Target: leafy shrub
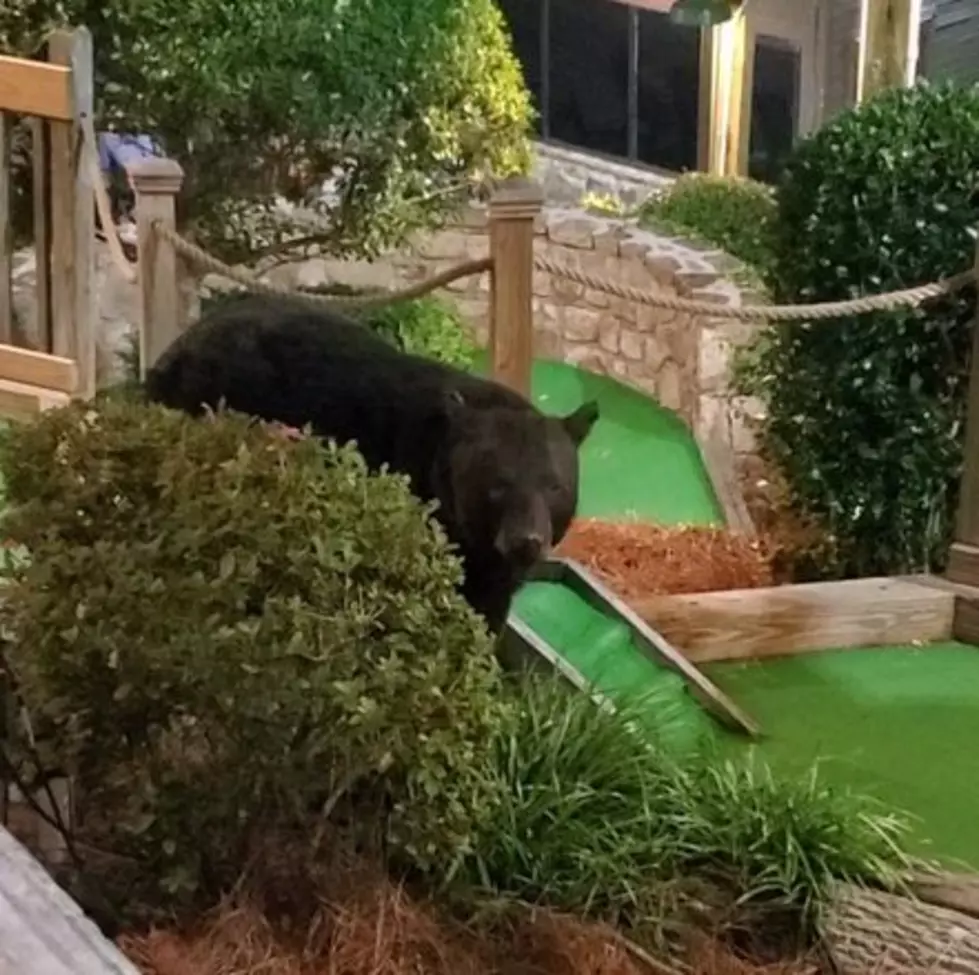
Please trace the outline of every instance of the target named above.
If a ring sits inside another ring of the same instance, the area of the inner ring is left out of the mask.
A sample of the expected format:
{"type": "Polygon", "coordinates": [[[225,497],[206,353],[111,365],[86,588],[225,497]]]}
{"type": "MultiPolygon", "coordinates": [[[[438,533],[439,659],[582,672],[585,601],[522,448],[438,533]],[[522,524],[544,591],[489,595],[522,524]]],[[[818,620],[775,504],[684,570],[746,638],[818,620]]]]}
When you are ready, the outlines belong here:
{"type": "MultiPolygon", "coordinates": [[[[841,546],[840,573],[902,572],[941,567],[950,534],[962,454],[962,427],[975,293],[973,289],[914,310],[902,309],[829,322],[783,324],[765,332],[748,383],[768,401],[769,415],[764,435],[765,447],[784,472],[795,504],[826,521],[841,546]]],[[[787,302],[815,302],[878,293],[933,281],[968,267],[973,258],[974,229],[979,221],[979,88],[923,85],[890,91],[840,116],[797,147],[787,164],[779,189],[776,234],[775,298],[787,302]]]]}
{"type": "MultiPolygon", "coordinates": [[[[339,307],[340,312],[362,323],[397,348],[465,369],[472,367],[478,349],[470,329],[456,306],[450,301],[432,295],[373,308],[339,307]]],[[[334,283],[315,290],[317,294],[357,297],[369,292],[334,283]]],[[[236,292],[214,294],[202,300],[202,312],[210,312],[236,292]]]]}
{"type": "Polygon", "coordinates": [[[244,260],[247,251],[274,245],[282,233],[260,213],[278,192],[295,199],[335,176],[338,198],[323,209],[330,230],[319,241],[334,252],[372,254],[400,240],[409,230],[432,223],[470,183],[490,169],[500,176],[529,166],[530,100],[501,15],[493,0],[361,0],[196,0],[176,6],[167,0],[7,0],[0,9],[0,52],[32,54],[51,27],[84,24],[92,31],[95,51],[97,114],[102,128],[153,134],[186,169],[185,213],[209,247],[234,260],[244,260]]]}
{"type": "MultiPolygon", "coordinates": [[[[482,820],[496,808],[492,785],[480,772],[485,748],[504,709],[498,690],[498,668],[485,627],[454,590],[461,570],[444,537],[400,477],[369,475],[357,451],[304,440],[294,444],[230,412],[207,421],[109,396],[97,405],[74,404],[9,433],[1,448],[9,508],[3,519],[4,536],[30,550],[28,563],[7,567],[3,619],[15,639],[9,655],[39,736],[48,743],[40,761],[71,769],[79,776],[83,838],[136,864],[142,889],[114,893],[128,903],[177,906],[207,903],[237,878],[255,836],[280,828],[305,838],[311,862],[322,831],[357,827],[358,840],[385,841],[402,861],[422,870],[465,852],[482,820]]],[[[123,871],[115,860],[104,881],[120,884],[123,871]]]]}
{"type": "Polygon", "coordinates": [[[788,914],[811,934],[837,881],[877,883],[889,888],[900,887],[910,861],[900,848],[907,825],[901,818],[880,813],[870,802],[825,788],[816,778],[780,781],[758,764],[722,762],[708,749],[689,759],[657,744],[648,722],[650,699],[623,700],[616,715],[600,710],[587,697],[546,678],[519,685],[516,705],[496,731],[493,754],[504,799],[494,819],[487,820],[458,877],[468,885],[499,898],[534,902],[642,927],[666,919],[690,897],[702,897],[706,886],[729,897],[725,909],[788,914]]]}
{"type": "Polygon", "coordinates": [[[421,298],[389,305],[362,313],[360,317],[369,328],[393,342],[399,348],[468,370],[473,364],[477,349],[466,324],[456,306],[439,298],[427,296],[421,298]]]}
{"type": "Polygon", "coordinates": [[[775,214],[775,203],[771,189],[764,184],[746,179],[724,178],[698,173],[687,173],[677,178],[667,190],[647,201],[642,207],[642,221],[652,228],[675,234],[690,234],[726,252],[762,274],[766,274],[773,260],[773,226],[775,214]]]}

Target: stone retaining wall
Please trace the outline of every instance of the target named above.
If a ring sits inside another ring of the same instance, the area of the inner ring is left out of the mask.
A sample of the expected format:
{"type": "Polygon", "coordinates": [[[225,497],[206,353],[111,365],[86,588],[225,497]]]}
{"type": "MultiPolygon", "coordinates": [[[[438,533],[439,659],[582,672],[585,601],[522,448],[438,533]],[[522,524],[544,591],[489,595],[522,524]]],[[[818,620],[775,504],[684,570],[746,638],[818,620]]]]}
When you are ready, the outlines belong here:
{"type": "MultiPolygon", "coordinates": [[[[547,273],[534,271],[535,355],[555,359],[618,378],[679,413],[700,438],[718,438],[739,454],[753,453],[754,446],[747,419],[757,413],[757,405],[732,395],[729,386],[733,348],[751,336],[753,327],[717,317],[693,316],[624,300],[547,273]]],[[[688,243],[641,230],[634,222],[599,216],[577,208],[547,207],[537,221],[535,250],[558,261],[623,284],[724,306],[758,300],[724,276],[734,263],[721,252],[700,250],[688,243]]],[[[488,255],[487,210],[474,205],[446,230],[420,238],[404,250],[372,262],[316,258],[275,269],[269,278],[289,288],[341,283],[351,286],[397,288],[425,279],[462,261],[488,255]]],[[[488,332],[488,274],[454,282],[443,293],[456,302],[483,342],[488,332]]]]}

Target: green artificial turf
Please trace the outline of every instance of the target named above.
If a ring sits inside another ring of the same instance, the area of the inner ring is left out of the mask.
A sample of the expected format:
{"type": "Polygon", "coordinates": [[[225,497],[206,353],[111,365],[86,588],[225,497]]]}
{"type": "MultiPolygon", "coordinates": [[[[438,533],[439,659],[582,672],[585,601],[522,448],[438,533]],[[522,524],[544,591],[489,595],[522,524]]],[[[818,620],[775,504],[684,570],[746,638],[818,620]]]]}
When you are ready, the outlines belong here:
{"type": "MultiPolygon", "coordinates": [[[[760,723],[767,736],[756,748],[776,773],[800,775],[819,760],[824,781],[865,793],[916,816],[914,842],[917,852],[950,862],[958,859],[979,870],[979,661],[979,648],[954,642],[917,647],[908,646],[820,652],[759,662],[712,664],[702,669],[760,723]]],[[[734,756],[747,750],[743,739],[725,738],[723,751],[734,756]]]]}

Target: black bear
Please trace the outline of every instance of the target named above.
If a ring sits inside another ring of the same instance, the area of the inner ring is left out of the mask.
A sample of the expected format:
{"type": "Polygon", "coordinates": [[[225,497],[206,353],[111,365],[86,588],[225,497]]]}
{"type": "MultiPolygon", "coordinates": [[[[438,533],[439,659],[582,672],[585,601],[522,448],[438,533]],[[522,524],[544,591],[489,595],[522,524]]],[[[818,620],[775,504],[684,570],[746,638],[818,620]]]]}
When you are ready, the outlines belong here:
{"type": "Polygon", "coordinates": [[[292,427],[310,426],[315,435],[342,443],[354,441],[372,470],[386,463],[390,470],[409,475],[413,492],[424,501],[438,501],[437,517],[462,558],[465,578],[462,593],[495,634],[503,630],[513,596],[533,566],[563,539],[577,508],[579,476],[578,449],[599,416],[597,404],[589,401],[563,418],[546,417],[522,396],[499,384],[400,350],[349,318],[293,300],[246,296],[229,301],[188,328],[148,371],[145,387],[149,400],[196,414],[224,403],[228,408],[292,427]]]}

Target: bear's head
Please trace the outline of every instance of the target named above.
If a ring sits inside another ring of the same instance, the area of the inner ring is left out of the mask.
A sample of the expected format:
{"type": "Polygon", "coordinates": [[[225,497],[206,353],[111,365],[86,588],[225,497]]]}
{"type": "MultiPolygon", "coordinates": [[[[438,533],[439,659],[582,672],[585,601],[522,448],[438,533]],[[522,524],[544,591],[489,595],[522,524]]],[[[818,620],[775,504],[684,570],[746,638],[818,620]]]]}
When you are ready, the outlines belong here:
{"type": "Polygon", "coordinates": [[[549,417],[529,405],[514,401],[489,405],[469,405],[461,392],[450,392],[444,405],[449,434],[441,472],[441,504],[454,529],[453,534],[469,548],[492,553],[518,573],[528,569],[551,551],[563,538],[577,509],[579,481],[578,449],[599,417],[598,404],[591,400],[564,417],[549,417]]]}

